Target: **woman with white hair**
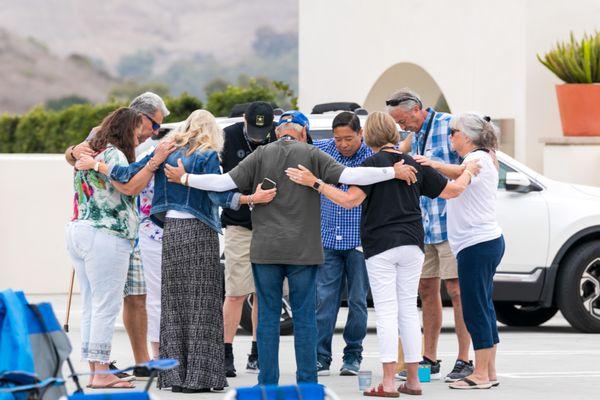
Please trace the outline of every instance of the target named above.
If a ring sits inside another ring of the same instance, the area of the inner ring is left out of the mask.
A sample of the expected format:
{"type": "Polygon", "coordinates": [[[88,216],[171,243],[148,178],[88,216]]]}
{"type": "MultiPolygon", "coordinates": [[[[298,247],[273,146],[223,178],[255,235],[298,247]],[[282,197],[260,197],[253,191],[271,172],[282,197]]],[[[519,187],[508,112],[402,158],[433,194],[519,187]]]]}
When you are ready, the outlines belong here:
{"type": "Polygon", "coordinates": [[[430,166],[452,179],[464,169],[465,163],[477,161],[481,167],[479,175],[473,178],[471,183],[461,196],[448,202],[447,214],[449,243],[457,259],[459,280],[464,319],[472,340],[475,353],[475,368],[473,374],[449,385],[455,389],[485,389],[498,385],[495,361],[497,346],[499,339],[494,306],[492,300],[494,274],[504,254],[505,244],[501,229],[496,218],[496,197],[498,182],[498,164],[495,153],[498,146],[498,128],[491,122],[489,117],[483,117],[475,113],[465,113],[451,121],[451,141],[453,147],[464,161],[462,166],[444,164],[421,157],[414,157],[422,165],[430,166]]]}

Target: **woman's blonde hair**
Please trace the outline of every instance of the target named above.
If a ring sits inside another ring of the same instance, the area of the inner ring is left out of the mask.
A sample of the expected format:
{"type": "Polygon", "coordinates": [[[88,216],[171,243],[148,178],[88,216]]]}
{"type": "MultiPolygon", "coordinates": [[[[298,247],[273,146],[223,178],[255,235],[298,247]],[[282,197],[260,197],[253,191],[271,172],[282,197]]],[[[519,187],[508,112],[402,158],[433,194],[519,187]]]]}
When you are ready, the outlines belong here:
{"type": "Polygon", "coordinates": [[[181,124],[179,128],[168,134],[164,140],[172,140],[177,148],[189,146],[186,156],[189,156],[197,150],[213,150],[220,153],[223,147],[224,139],[223,130],[219,127],[215,118],[209,111],[200,109],[192,112],[188,117],[185,122],[181,124]]]}
{"type": "Polygon", "coordinates": [[[379,148],[389,143],[396,144],[400,141],[400,136],[395,121],[391,116],[383,112],[377,111],[370,114],[367,119],[364,128],[364,139],[366,145],[372,148],[379,148]]]}

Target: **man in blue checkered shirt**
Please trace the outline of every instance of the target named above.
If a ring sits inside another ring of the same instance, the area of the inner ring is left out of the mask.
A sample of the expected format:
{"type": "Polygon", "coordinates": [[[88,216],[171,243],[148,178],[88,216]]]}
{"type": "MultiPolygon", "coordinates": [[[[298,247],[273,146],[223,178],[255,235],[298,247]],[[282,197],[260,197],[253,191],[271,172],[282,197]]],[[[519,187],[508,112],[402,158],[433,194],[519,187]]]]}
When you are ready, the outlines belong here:
{"type": "MultiPolygon", "coordinates": [[[[346,345],[344,349],[343,364],[340,375],[357,375],[362,359],[362,342],[367,332],[367,305],[366,301],[369,285],[363,253],[356,248],[361,245],[360,238],[361,206],[347,211],[321,195],[321,229],[325,259],[324,264],[318,268],[317,279],[317,367],[319,376],[329,375],[332,358],[332,340],[343,289],[347,285],[349,313],[343,335],[346,345]]],[[[360,166],[364,160],[372,155],[372,151],[363,143],[360,121],[356,114],[349,112],[342,112],[335,117],[332,124],[334,138],[317,141],[313,144],[345,166],[350,167],[360,166]]],[[[349,186],[341,185],[342,190],[347,190],[349,186]]]]}
{"type": "MultiPolygon", "coordinates": [[[[422,303],[423,317],[424,351],[422,364],[430,365],[432,379],[441,379],[440,360],[437,360],[437,346],[442,324],[442,306],[440,292],[440,282],[442,279],[453,304],[455,324],[459,348],[458,356],[454,368],[444,379],[449,383],[470,375],[473,371],[473,366],[469,358],[470,337],[463,320],[456,260],[448,244],[446,220],[446,201],[440,198],[430,199],[422,195],[420,200],[425,236],[425,259],[419,287],[419,294],[422,303]]],[[[446,163],[460,164],[459,156],[451,147],[450,138],[451,134],[450,123],[452,116],[446,113],[438,112],[431,108],[424,109],[421,99],[416,93],[409,89],[402,89],[394,94],[386,103],[388,112],[403,130],[413,132],[400,146],[401,151],[446,163]]],[[[400,373],[399,378],[405,378],[406,374],[400,373]]]]}

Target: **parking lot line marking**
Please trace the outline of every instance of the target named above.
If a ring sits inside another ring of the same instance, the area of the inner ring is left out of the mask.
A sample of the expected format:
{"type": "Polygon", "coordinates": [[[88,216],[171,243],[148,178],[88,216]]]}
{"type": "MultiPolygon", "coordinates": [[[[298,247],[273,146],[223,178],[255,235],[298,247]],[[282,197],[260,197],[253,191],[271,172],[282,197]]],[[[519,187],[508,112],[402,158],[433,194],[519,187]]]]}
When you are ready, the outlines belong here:
{"type": "Polygon", "coordinates": [[[558,371],[554,372],[534,372],[512,373],[499,373],[498,375],[503,378],[526,379],[531,379],[554,378],[558,377],[565,378],[595,378],[600,377],[600,371],[558,371]]]}
{"type": "MultiPolygon", "coordinates": [[[[600,350],[511,350],[503,351],[501,348],[498,352],[498,357],[509,356],[554,356],[558,355],[581,356],[600,355],[600,350]]],[[[379,357],[379,353],[375,352],[363,352],[361,356],[368,358],[375,358],[379,357]]],[[[456,353],[442,352],[437,354],[440,357],[451,357],[456,356],[456,353]]],[[[341,352],[337,355],[343,355],[341,352]]]]}

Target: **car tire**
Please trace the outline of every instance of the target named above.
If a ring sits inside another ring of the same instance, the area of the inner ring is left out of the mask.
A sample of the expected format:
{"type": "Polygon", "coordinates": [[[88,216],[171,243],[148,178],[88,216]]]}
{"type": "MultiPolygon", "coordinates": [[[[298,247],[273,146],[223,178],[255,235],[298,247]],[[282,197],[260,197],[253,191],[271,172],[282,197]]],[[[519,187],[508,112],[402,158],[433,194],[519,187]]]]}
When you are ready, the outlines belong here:
{"type": "MultiPolygon", "coordinates": [[[[287,296],[286,295],[283,299],[283,304],[280,322],[280,335],[289,335],[293,333],[293,324],[292,315],[287,296]]],[[[243,329],[249,333],[252,333],[252,300],[253,296],[251,293],[246,299],[243,306],[241,319],[240,321],[240,325],[243,329]]]]}
{"type": "Polygon", "coordinates": [[[584,244],[571,251],[565,260],[561,262],[556,289],[556,300],[559,308],[564,316],[574,329],[584,333],[600,333],[600,241],[592,241],[584,244]]]}
{"type": "Polygon", "coordinates": [[[517,327],[529,327],[538,326],[548,321],[558,312],[558,308],[554,307],[547,308],[536,306],[520,306],[516,304],[507,302],[496,302],[494,304],[497,320],[505,325],[517,327]]]}

